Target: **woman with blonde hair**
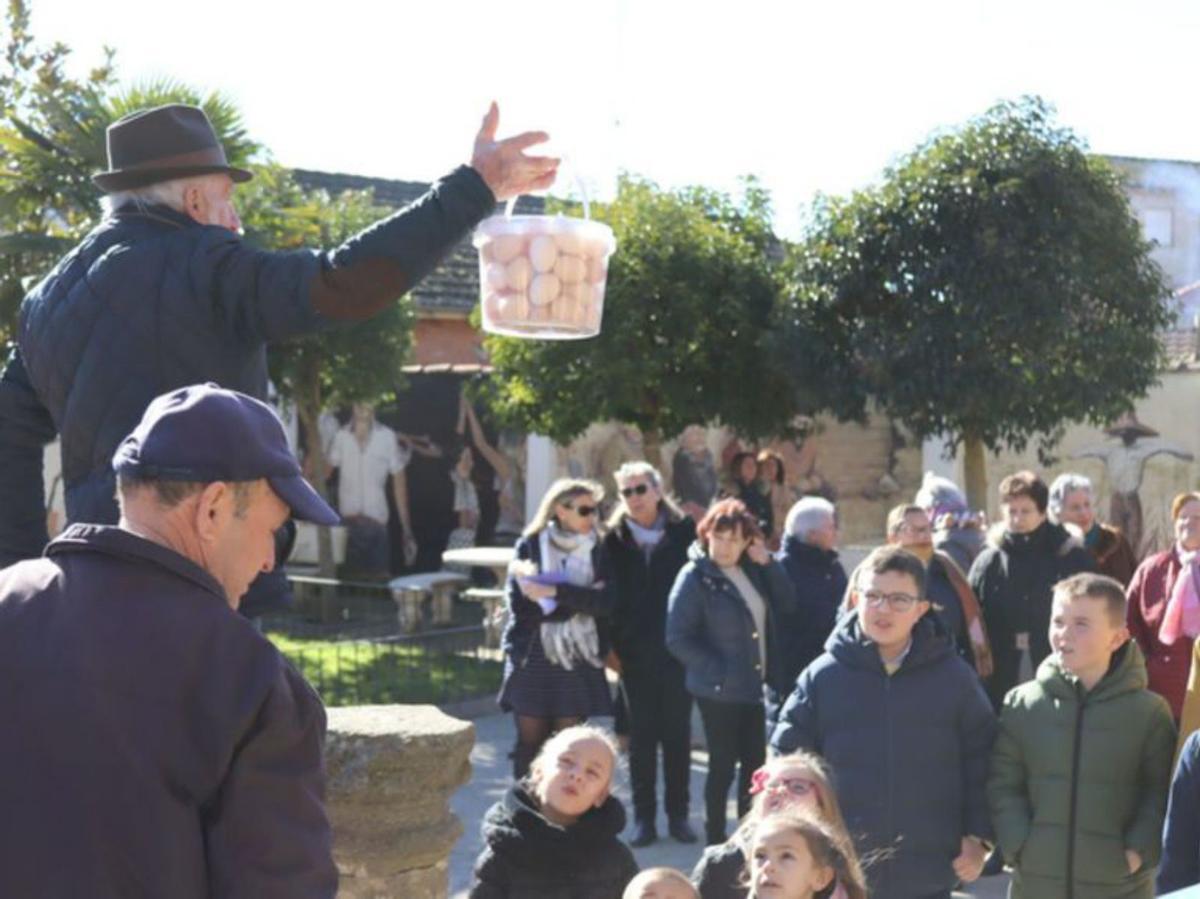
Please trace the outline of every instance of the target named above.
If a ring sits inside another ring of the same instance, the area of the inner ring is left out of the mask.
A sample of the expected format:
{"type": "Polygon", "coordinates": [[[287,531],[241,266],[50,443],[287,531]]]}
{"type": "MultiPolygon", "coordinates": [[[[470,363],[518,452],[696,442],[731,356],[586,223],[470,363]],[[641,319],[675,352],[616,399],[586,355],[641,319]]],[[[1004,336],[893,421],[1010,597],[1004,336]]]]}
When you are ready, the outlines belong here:
{"type": "MultiPolygon", "coordinates": [[[[846,825],[835,793],[831,785],[827,767],[820,757],[805,750],[772,758],[753,774],[751,791],[753,798],[751,808],[729,840],[722,844],[708,847],[691,875],[702,899],[746,899],[748,886],[743,873],[757,827],[766,817],[802,810],[811,812],[840,834],[847,834],[846,825]]],[[[860,884],[864,878],[857,858],[852,852],[849,862],[853,880],[860,884]]]]}
{"type": "Polygon", "coordinates": [[[513,754],[513,777],[523,778],[544,742],[555,732],[593,717],[612,715],[612,700],[602,665],[608,647],[603,644],[597,619],[608,618],[614,599],[597,577],[600,547],[597,515],[603,492],[601,485],[589,480],[561,479],[550,485],[535,515],[516,545],[516,556],[505,585],[509,616],[502,642],[505,658],[504,677],[499,696],[500,708],[515,715],[517,739],[513,754]]]}

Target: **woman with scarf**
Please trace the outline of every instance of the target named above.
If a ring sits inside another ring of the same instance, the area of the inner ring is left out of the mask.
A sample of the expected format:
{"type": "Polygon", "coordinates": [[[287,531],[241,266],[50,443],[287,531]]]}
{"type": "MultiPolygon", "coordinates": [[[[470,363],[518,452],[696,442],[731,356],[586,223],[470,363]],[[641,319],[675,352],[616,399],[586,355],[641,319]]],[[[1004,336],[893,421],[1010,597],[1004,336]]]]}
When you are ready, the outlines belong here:
{"type": "Polygon", "coordinates": [[[1078,528],[1083,538],[1084,546],[1092,555],[1096,562],[1098,572],[1116,580],[1124,587],[1128,587],[1138,564],[1133,548],[1119,529],[1099,521],[1095,512],[1095,496],[1091,479],[1076,473],[1064,473],[1056,478],[1050,487],[1049,508],[1051,520],[1064,525],[1072,525],[1078,528]]]}
{"type": "Polygon", "coordinates": [[[1194,638],[1200,634],[1200,510],[1200,493],[1190,492],[1176,496],[1172,504],[1172,517],[1175,527],[1175,546],[1148,558],[1138,567],[1128,588],[1128,626],[1146,658],[1149,688],[1167,699],[1177,723],[1181,716],[1191,665],[1194,638]]]}
{"type": "Polygon", "coordinates": [[[510,569],[505,589],[509,616],[502,643],[506,665],[499,697],[500,708],[515,715],[517,739],[513,754],[514,778],[523,778],[541,746],[553,733],[595,716],[612,715],[612,701],[603,666],[607,647],[602,645],[600,621],[611,613],[612,595],[596,577],[600,549],[597,514],[603,491],[601,485],[587,480],[561,479],[550,485],[535,516],[516,545],[516,557],[510,569]]]}

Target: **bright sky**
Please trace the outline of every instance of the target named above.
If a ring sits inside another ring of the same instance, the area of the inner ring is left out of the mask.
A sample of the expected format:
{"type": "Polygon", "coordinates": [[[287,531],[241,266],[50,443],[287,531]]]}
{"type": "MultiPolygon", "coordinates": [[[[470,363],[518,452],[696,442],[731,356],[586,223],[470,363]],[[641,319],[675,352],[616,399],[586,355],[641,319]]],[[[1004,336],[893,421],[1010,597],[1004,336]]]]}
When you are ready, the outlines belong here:
{"type": "Polygon", "coordinates": [[[80,65],[96,63],[104,43],[116,48],[120,77],[129,82],[164,76],[228,94],[242,108],[249,130],[285,165],[414,180],[430,180],[467,158],[478,122],[492,97],[501,104],[501,133],[535,127],[551,132],[554,151],[569,154],[577,170],[603,191],[622,168],[671,186],[694,183],[732,190],[740,174],[755,173],[773,191],[780,233],[795,237],[803,209],[817,191],[840,193],[872,181],[889,161],[935,130],[959,123],[1001,99],[1037,92],[1057,106],[1061,122],[1074,128],[1100,153],[1169,158],[1200,159],[1200,116],[1196,115],[1197,49],[1200,45],[1200,4],[1194,0],[887,0],[752,0],[715,4],[686,0],[567,0],[290,3],[222,0],[187,5],[156,0],[32,0],[34,34],[40,41],[61,40],[75,49],[80,65]]]}

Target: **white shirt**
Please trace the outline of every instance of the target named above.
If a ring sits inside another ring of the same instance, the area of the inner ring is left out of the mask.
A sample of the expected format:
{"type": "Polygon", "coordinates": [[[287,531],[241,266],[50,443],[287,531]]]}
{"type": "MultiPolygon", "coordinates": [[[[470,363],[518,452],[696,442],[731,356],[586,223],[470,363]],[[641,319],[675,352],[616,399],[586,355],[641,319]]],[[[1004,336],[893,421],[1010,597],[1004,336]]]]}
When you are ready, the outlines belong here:
{"type": "Polygon", "coordinates": [[[386,495],[389,477],[402,471],[408,462],[408,456],[399,448],[394,432],[386,426],[375,422],[363,447],[355,436],[351,426],[344,427],[335,434],[330,451],[330,464],[339,469],[339,510],[343,516],[366,516],[382,524],[387,524],[388,510],[386,495]]]}

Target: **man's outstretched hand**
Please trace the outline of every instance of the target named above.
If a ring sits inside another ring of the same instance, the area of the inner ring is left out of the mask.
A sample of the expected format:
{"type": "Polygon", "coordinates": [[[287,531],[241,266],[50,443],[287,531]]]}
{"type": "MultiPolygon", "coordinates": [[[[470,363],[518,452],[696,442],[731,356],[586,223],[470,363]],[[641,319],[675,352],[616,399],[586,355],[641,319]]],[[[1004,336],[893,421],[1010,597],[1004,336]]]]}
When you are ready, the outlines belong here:
{"type": "Polygon", "coordinates": [[[500,140],[496,139],[499,117],[498,105],[493,101],[485,117],[475,140],[471,165],[480,175],[499,201],[550,187],[556,178],[559,158],[527,155],[524,150],[548,140],[546,132],[527,132],[500,140]]]}

